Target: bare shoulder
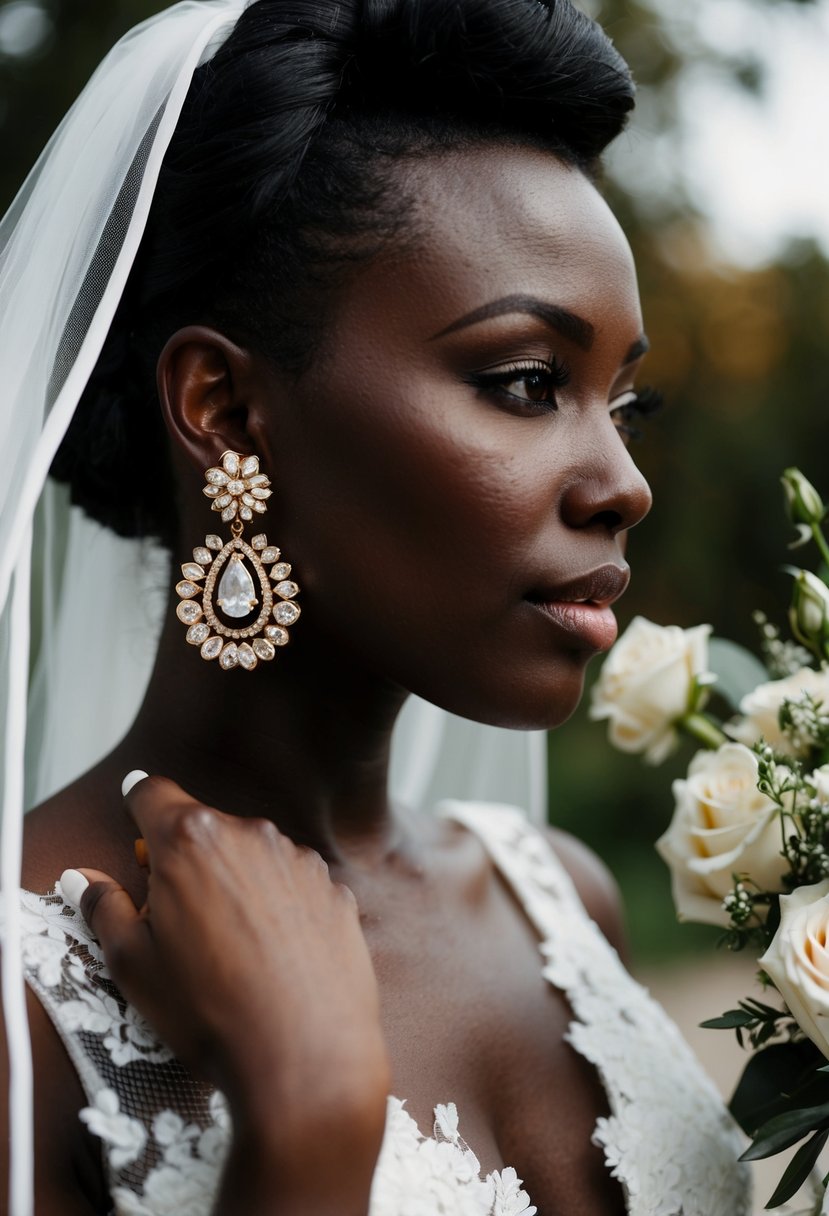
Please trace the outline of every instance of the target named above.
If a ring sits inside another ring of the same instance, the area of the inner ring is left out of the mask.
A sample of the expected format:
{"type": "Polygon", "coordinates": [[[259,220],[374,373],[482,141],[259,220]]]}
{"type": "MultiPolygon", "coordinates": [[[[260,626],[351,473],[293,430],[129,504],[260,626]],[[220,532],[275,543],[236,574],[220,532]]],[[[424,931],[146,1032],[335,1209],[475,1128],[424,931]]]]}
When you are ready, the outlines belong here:
{"type": "Polygon", "coordinates": [[[626,958],[627,948],[623,907],[618,886],[610,870],[594,851],[572,834],[550,827],[547,831],[547,835],[559,859],[571,878],[588,913],[622,957],[626,958]]]}

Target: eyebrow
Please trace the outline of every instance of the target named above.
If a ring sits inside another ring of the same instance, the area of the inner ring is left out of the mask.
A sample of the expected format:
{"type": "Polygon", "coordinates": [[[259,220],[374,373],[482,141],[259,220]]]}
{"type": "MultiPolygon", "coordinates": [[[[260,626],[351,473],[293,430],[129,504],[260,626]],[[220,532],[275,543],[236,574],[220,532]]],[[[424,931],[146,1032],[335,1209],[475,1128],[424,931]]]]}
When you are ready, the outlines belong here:
{"type": "Polygon", "coordinates": [[[463,316],[435,335],[432,341],[486,320],[513,313],[523,313],[537,317],[585,351],[591,350],[595,334],[593,326],[582,318],[562,307],[528,295],[510,295],[482,306],[463,316]]]}
{"type": "MultiPolygon", "coordinates": [[[[432,337],[433,341],[468,327],[496,317],[513,313],[522,313],[537,317],[585,351],[590,351],[595,338],[595,328],[587,321],[561,306],[550,303],[533,296],[516,294],[501,298],[472,311],[455,321],[432,337]]],[[[624,367],[642,357],[651,348],[647,337],[643,334],[630,346],[624,361],[624,367]]]]}

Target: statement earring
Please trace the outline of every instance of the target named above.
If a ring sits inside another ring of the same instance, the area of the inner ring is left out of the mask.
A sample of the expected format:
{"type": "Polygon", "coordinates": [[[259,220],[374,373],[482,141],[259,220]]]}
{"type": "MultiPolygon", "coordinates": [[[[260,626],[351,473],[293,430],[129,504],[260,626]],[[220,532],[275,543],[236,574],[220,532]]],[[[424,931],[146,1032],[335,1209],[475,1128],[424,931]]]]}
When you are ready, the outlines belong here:
{"type": "Polygon", "coordinates": [[[231,525],[231,539],[225,543],[218,535],[207,535],[204,544],[193,549],[193,560],[180,566],[184,577],[175,587],[181,601],[175,613],[187,628],[186,642],[200,648],[201,657],[207,661],[217,660],[224,670],[240,667],[249,671],[275,658],[276,650],[289,642],[288,628],[299,618],[301,609],[295,600],[300,588],[290,579],[291,565],[281,561],[280,549],[269,545],[265,533],[253,536],[248,544],[242,537],[245,525],[266,512],[266,502],[272,495],[270,479],[259,471],[259,458],[228,451],[223,454],[220,466],[206,470],[204,494],[212,500],[212,510],[221,514],[222,521],[231,525]]]}

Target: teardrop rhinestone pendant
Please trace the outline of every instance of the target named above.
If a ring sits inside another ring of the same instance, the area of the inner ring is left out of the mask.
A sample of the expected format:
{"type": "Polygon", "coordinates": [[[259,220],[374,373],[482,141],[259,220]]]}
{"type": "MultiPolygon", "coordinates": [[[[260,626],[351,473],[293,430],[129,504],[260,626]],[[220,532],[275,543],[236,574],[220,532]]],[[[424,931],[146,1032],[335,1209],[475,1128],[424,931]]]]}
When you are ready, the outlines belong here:
{"type": "Polygon", "coordinates": [[[181,565],[183,578],[176,587],[180,600],[176,615],[187,628],[186,641],[198,649],[204,661],[216,661],[224,671],[238,667],[251,672],[262,662],[272,661],[278,649],[290,642],[288,628],[298,620],[301,610],[296,601],[300,588],[291,578],[291,565],[283,561],[279,548],[270,545],[264,532],[253,536],[249,544],[243,539],[244,525],[268,510],[266,504],[272,493],[269,478],[259,472],[259,458],[228,451],[222,456],[221,467],[207,469],[204,494],[212,500],[212,507],[231,527],[232,538],[226,542],[213,533],[193,550],[193,560],[181,565]]]}

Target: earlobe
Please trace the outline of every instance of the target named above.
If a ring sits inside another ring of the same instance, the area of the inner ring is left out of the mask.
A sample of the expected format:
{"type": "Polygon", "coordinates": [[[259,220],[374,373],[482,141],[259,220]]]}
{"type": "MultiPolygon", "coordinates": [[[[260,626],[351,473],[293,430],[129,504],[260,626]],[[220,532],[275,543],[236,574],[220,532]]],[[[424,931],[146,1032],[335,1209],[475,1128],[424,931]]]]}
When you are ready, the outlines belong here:
{"type": "Polygon", "coordinates": [[[266,466],[269,456],[267,440],[257,402],[253,356],[216,330],[200,326],[192,326],[177,331],[165,345],[157,364],[157,385],[162,412],[174,445],[199,472],[218,462],[223,452],[231,450],[258,455],[266,466]]]}

